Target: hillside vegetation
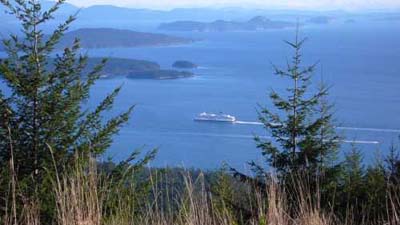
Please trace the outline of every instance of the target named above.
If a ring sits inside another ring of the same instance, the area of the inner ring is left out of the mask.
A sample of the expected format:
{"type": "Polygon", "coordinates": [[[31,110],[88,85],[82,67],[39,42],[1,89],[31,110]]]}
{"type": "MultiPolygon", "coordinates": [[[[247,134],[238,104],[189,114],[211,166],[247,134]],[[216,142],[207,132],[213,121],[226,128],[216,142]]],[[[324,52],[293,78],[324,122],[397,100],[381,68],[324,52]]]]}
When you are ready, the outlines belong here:
{"type": "Polygon", "coordinates": [[[105,154],[113,142],[113,138],[129,120],[135,106],[124,105],[115,112],[114,103],[122,87],[117,87],[94,106],[88,107],[93,86],[105,73],[122,73],[126,71],[162,71],[156,63],[122,59],[105,60],[96,58],[91,59],[81,51],[79,39],[59,52],[56,47],[75,18],[71,17],[63,23],[48,37],[40,30],[42,25],[52,21],[54,13],[65,3],[60,0],[47,10],[42,10],[40,2],[33,0],[0,1],[20,22],[22,35],[4,40],[6,55],[0,62],[0,78],[7,87],[7,91],[0,89],[0,223],[6,225],[233,225],[400,225],[400,156],[394,144],[390,150],[390,155],[376,158],[376,163],[367,167],[363,166],[362,155],[356,146],[341,159],[337,158],[342,138],[335,130],[334,107],[329,101],[329,87],[323,83],[314,87],[311,79],[318,64],[303,65],[303,46],[306,39],[300,39],[298,30],[293,41],[286,42],[293,52],[284,68],[272,65],[277,76],[288,81],[288,88],[278,91],[270,90],[267,106],[259,105],[256,112],[265,129],[272,137],[258,136],[254,138],[263,160],[249,162],[250,173],[222,164],[220,170],[205,172],[172,168],[149,168],[148,164],[157,156],[158,149],[142,149],[133,151],[131,145],[119,151],[132,151],[128,157],[121,161],[104,160],[105,154]]]}

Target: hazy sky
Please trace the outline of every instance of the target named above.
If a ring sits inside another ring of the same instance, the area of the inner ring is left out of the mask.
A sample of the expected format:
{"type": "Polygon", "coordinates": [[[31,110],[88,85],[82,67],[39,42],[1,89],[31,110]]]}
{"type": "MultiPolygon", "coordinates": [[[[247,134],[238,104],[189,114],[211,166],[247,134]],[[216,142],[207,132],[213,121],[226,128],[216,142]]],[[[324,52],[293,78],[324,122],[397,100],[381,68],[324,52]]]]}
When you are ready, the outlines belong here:
{"type": "Polygon", "coordinates": [[[106,4],[139,8],[145,8],[168,9],[180,7],[236,7],[234,6],[245,7],[280,8],[313,9],[346,9],[350,10],[369,9],[400,9],[400,0],[68,0],[68,2],[78,6],[88,6],[98,4],[106,4]]]}

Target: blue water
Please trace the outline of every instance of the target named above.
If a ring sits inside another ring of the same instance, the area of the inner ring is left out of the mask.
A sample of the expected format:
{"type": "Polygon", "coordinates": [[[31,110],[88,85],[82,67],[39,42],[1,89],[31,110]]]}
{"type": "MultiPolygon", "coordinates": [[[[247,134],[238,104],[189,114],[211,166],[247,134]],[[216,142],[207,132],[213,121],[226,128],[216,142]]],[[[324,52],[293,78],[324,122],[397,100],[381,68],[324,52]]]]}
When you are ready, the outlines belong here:
{"type": "MultiPolygon", "coordinates": [[[[216,168],[225,162],[234,167],[243,168],[248,160],[262,161],[261,156],[252,139],[253,134],[268,135],[260,126],[232,124],[194,122],[192,117],[201,112],[223,112],[235,115],[240,121],[257,121],[256,107],[258,103],[267,106],[272,106],[266,94],[272,89],[279,92],[284,91],[288,84],[285,80],[273,75],[271,63],[284,66],[292,51],[284,44],[283,39],[293,40],[295,30],[277,30],[264,32],[198,33],[178,33],[176,34],[203,40],[189,45],[166,47],[105,49],[89,50],[90,55],[152,60],[167,68],[175,61],[181,59],[192,61],[200,65],[199,69],[194,70],[196,77],[176,80],[142,80],[116,79],[99,81],[92,91],[92,99],[87,106],[92,106],[119,84],[123,84],[123,89],[117,100],[114,112],[121,112],[135,103],[136,107],[131,120],[115,138],[114,144],[107,154],[117,160],[122,159],[135,149],[140,148],[147,150],[158,147],[160,152],[151,166],[174,166],[197,167],[207,169],[216,168]]],[[[309,38],[303,52],[305,64],[321,61],[313,81],[317,82],[322,78],[332,86],[330,100],[336,104],[335,113],[339,125],[349,127],[383,129],[382,131],[348,130],[338,130],[347,140],[368,141],[376,141],[380,144],[356,144],[365,154],[365,162],[372,162],[377,150],[387,154],[390,143],[398,141],[400,122],[400,26],[396,24],[389,25],[376,24],[372,26],[348,25],[307,28],[302,29],[301,34],[309,38]],[[394,131],[383,132],[386,128],[394,131]]],[[[349,144],[343,144],[342,152],[349,150],[349,144]]]]}

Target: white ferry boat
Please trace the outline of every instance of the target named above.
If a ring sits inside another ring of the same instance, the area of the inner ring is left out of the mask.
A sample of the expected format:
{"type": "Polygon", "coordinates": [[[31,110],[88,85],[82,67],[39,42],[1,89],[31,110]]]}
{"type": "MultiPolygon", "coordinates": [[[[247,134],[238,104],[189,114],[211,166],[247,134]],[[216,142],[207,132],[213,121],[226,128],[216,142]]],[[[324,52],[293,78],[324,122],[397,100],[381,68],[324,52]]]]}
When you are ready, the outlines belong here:
{"type": "Polygon", "coordinates": [[[227,114],[219,113],[221,114],[217,114],[202,112],[204,113],[201,113],[194,118],[195,121],[207,121],[224,122],[228,122],[232,123],[236,122],[236,118],[233,116],[227,114]]]}

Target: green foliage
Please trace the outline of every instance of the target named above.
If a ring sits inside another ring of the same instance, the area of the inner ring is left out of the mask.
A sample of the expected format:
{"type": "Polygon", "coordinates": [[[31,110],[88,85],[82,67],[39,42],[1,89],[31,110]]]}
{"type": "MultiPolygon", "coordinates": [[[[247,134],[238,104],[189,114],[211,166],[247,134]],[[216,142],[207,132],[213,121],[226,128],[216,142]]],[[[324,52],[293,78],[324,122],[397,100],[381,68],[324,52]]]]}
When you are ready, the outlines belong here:
{"type": "Polygon", "coordinates": [[[330,200],[329,203],[339,217],[343,219],[347,217],[347,219],[350,215],[356,224],[378,224],[386,219],[387,219],[388,199],[390,195],[390,180],[388,174],[387,176],[388,171],[385,167],[386,163],[382,162],[377,156],[377,162],[373,165],[371,165],[366,168],[363,164],[363,156],[360,150],[353,145],[350,152],[345,155],[345,159],[339,172],[335,174],[336,183],[330,192],[323,193],[330,200]]]}
{"type": "MultiPolygon", "coordinates": [[[[338,201],[342,204],[340,207],[341,210],[345,209],[353,214],[353,212],[357,212],[361,209],[362,205],[363,198],[364,200],[365,187],[363,182],[363,178],[365,173],[364,169],[362,165],[362,156],[359,150],[353,147],[351,152],[345,156],[345,160],[343,164],[344,174],[344,185],[343,183],[341,198],[344,200],[338,201]]],[[[359,218],[357,214],[357,219],[359,218]]]]}
{"type": "MultiPolygon", "coordinates": [[[[44,211],[55,208],[45,203],[50,202],[49,176],[54,176],[53,164],[56,163],[56,171],[62,174],[72,163],[76,154],[85,156],[84,160],[101,155],[109,148],[112,142],[112,138],[128,120],[133,110],[133,105],[124,112],[106,121],[103,119],[104,113],[112,109],[115,100],[122,87],[115,88],[93,111],[85,107],[84,103],[88,101],[90,96],[90,89],[100,77],[101,72],[105,65],[107,60],[103,60],[91,70],[87,70],[88,62],[88,57],[81,54],[79,40],[75,40],[71,47],[66,48],[60,52],[53,52],[56,46],[76,17],[71,15],[64,23],[59,25],[49,36],[45,36],[40,28],[53,19],[53,15],[66,0],[57,0],[49,10],[43,10],[38,0],[16,0],[12,2],[5,0],[0,0],[1,4],[7,8],[9,13],[15,16],[21,22],[21,36],[12,35],[7,39],[3,41],[7,57],[0,61],[0,78],[12,92],[7,96],[0,91],[0,167],[3,174],[9,169],[15,174],[21,194],[25,198],[39,199],[44,202],[42,206],[44,211]],[[9,167],[11,159],[16,166],[12,168],[9,167]]],[[[131,171],[140,169],[150,160],[154,158],[155,151],[148,153],[139,163],[132,165],[127,165],[137,158],[139,153],[134,153],[131,158],[117,167],[114,173],[121,183],[124,177],[128,177],[131,171]],[[122,166],[125,174],[118,174],[122,166]]],[[[9,184],[5,182],[1,184],[2,190],[9,184]]]]}
{"type": "Polygon", "coordinates": [[[385,176],[385,172],[380,165],[376,165],[367,169],[365,177],[366,200],[365,207],[366,207],[365,211],[368,212],[368,216],[367,220],[372,221],[381,221],[386,218],[384,213],[387,208],[387,198],[388,198],[386,177],[385,176]]]}
{"type": "Polygon", "coordinates": [[[128,159],[118,164],[110,162],[107,164],[112,165],[112,168],[105,169],[101,163],[100,166],[102,174],[107,177],[110,182],[109,190],[109,198],[104,207],[107,214],[117,214],[121,207],[127,207],[131,209],[130,213],[133,217],[143,210],[148,200],[151,189],[151,182],[150,177],[145,177],[141,175],[145,172],[145,167],[149,162],[155,158],[157,150],[153,150],[146,154],[143,158],[139,159],[140,151],[134,151],[128,159]]]}
{"type": "Polygon", "coordinates": [[[353,147],[350,153],[346,155],[345,160],[343,164],[344,172],[344,190],[348,195],[348,199],[346,200],[351,201],[355,199],[353,198],[358,198],[357,194],[361,192],[364,174],[364,169],[362,163],[362,156],[359,150],[353,146],[353,147]]]}
{"type": "MultiPolygon", "coordinates": [[[[299,195],[296,191],[302,188],[301,184],[308,185],[306,189],[313,193],[319,193],[318,197],[314,196],[324,210],[333,211],[340,220],[351,220],[358,224],[374,224],[387,220],[388,203],[391,196],[398,196],[394,192],[398,191],[400,161],[393,147],[390,157],[383,162],[377,157],[377,164],[364,168],[362,153],[354,145],[342,163],[337,160],[337,153],[341,140],[335,129],[335,122],[332,112],[333,107],[327,99],[330,89],[322,82],[317,89],[311,89],[312,76],[317,64],[303,67],[301,51],[306,39],[300,40],[297,34],[295,42],[286,42],[294,52],[291,62],[287,63],[287,69],[281,69],[275,66],[275,74],[291,82],[291,86],[287,88],[285,93],[278,93],[271,90],[270,97],[275,109],[260,106],[259,117],[271,139],[265,139],[259,136],[255,137],[257,144],[265,158],[265,166],[251,161],[250,165],[255,176],[248,176],[232,168],[234,176],[243,182],[256,186],[260,190],[264,190],[268,184],[269,170],[274,169],[279,181],[286,187],[289,208],[294,215],[299,210],[296,205],[299,195]]],[[[397,208],[395,201],[390,208],[393,212],[397,208]]],[[[237,210],[239,205],[234,205],[237,210]]]]}
{"type": "Polygon", "coordinates": [[[222,170],[216,172],[216,174],[215,181],[212,183],[211,190],[215,197],[213,200],[213,205],[214,209],[218,211],[221,214],[226,214],[230,216],[231,217],[235,217],[234,209],[235,208],[231,205],[235,198],[235,192],[232,186],[233,186],[234,181],[233,183],[232,178],[226,171],[226,169],[220,169],[222,170]]]}
{"type": "MultiPolygon", "coordinates": [[[[269,136],[270,133],[273,139],[267,139],[258,136],[254,137],[257,145],[265,159],[266,165],[261,165],[253,161],[249,163],[252,170],[256,176],[250,177],[233,169],[234,176],[245,182],[256,185],[261,191],[265,192],[270,172],[266,171],[274,169],[280,182],[286,184],[292,194],[297,188],[297,183],[292,181],[300,175],[303,179],[307,178],[311,183],[320,183],[321,187],[312,187],[315,192],[318,188],[323,193],[327,193],[336,188],[338,184],[335,176],[340,173],[340,166],[337,162],[336,155],[341,139],[336,133],[332,111],[333,106],[328,101],[329,88],[322,82],[313,92],[311,86],[312,77],[317,64],[309,66],[303,66],[301,52],[306,39],[299,39],[298,29],[294,42],[286,42],[294,52],[291,62],[287,62],[287,66],[284,70],[274,66],[275,74],[282,78],[287,79],[291,84],[283,94],[272,90],[269,97],[274,105],[274,109],[260,106],[259,119],[263,124],[269,136]]],[[[328,196],[325,200],[330,201],[328,196]]]]}
{"type": "MultiPolygon", "coordinates": [[[[275,73],[293,83],[284,93],[271,92],[270,96],[275,109],[260,107],[259,117],[268,132],[273,136],[273,140],[266,140],[261,137],[254,138],[266,160],[266,165],[249,163],[257,176],[253,177],[233,170],[240,181],[234,179],[224,170],[204,174],[197,170],[190,173],[177,169],[144,169],[146,164],[155,157],[156,149],[141,157],[140,151],[136,151],[126,160],[118,164],[108,162],[97,164],[90,160],[103,154],[112,144],[112,138],[128,120],[133,107],[106,121],[102,118],[112,107],[121,87],[116,88],[93,110],[84,107],[84,103],[89,100],[90,89],[100,77],[102,70],[107,63],[104,59],[92,69],[87,68],[93,66],[86,55],[81,55],[78,40],[54,56],[54,49],[75,18],[71,17],[57,28],[47,38],[39,28],[52,19],[54,14],[65,0],[59,0],[47,11],[42,10],[41,5],[35,0],[0,1],[21,23],[22,36],[11,35],[4,43],[7,57],[0,60],[0,79],[5,82],[12,94],[6,94],[0,89],[0,221],[10,220],[16,223],[17,214],[24,212],[24,206],[38,202],[42,224],[54,224],[57,202],[54,195],[54,180],[74,179],[74,175],[82,181],[84,194],[102,183],[92,183],[91,179],[104,178],[108,184],[101,189],[107,198],[103,202],[101,214],[107,222],[122,217],[129,221],[149,216],[147,212],[163,212],[184,221],[195,212],[204,216],[201,210],[210,206],[216,214],[225,216],[229,224],[244,223],[258,217],[260,224],[268,224],[268,218],[260,210],[259,205],[268,206],[267,198],[261,197],[268,192],[268,182],[272,180],[265,168],[272,167],[276,170],[286,194],[289,212],[299,199],[293,196],[304,188],[311,193],[320,193],[322,196],[311,196],[309,201],[313,204],[320,200],[323,210],[332,210],[340,220],[348,217],[349,212],[358,224],[377,224],[379,220],[386,222],[385,214],[395,215],[400,207],[400,158],[393,146],[387,160],[365,168],[362,163],[362,153],[354,147],[341,164],[336,163],[336,153],[341,138],[335,133],[332,107],[327,100],[329,88],[321,84],[314,94],[311,90],[311,81],[316,65],[303,67],[301,51],[305,41],[296,37],[295,42],[286,42],[294,51],[294,57],[284,70],[275,67],[275,73]],[[293,177],[292,190],[288,184],[293,177]],[[313,186],[314,179],[317,187],[313,186]],[[204,203],[204,207],[197,207],[204,203]]],[[[58,192],[71,194],[68,189],[58,187],[58,192]]],[[[67,182],[66,187],[75,188],[67,182]]]]}
{"type": "MultiPolygon", "coordinates": [[[[288,80],[291,84],[283,94],[272,90],[269,97],[274,105],[274,109],[260,106],[259,119],[263,124],[269,136],[270,133],[273,139],[267,139],[258,136],[254,137],[257,145],[265,159],[266,165],[261,165],[253,161],[249,163],[255,177],[248,176],[232,169],[234,176],[245,182],[256,186],[259,191],[265,192],[271,175],[266,169],[274,169],[279,180],[288,190],[289,206],[294,214],[297,210],[295,191],[299,190],[297,179],[307,179],[311,192],[319,190],[323,193],[327,193],[336,188],[338,184],[336,178],[330,175],[340,174],[340,166],[336,161],[336,155],[341,139],[336,133],[332,111],[333,106],[328,101],[329,88],[322,82],[313,94],[311,82],[317,63],[310,66],[303,66],[301,52],[306,39],[299,39],[298,29],[294,43],[285,41],[294,52],[291,62],[287,62],[287,67],[283,70],[274,65],[275,75],[288,80]]],[[[321,198],[328,202],[329,197],[324,196],[321,198]]]]}
{"type": "Polygon", "coordinates": [[[394,185],[399,185],[400,183],[400,154],[397,148],[393,143],[390,148],[390,152],[388,157],[387,157],[385,161],[387,166],[387,169],[386,167],[387,174],[386,174],[389,179],[390,183],[394,185]]]}
{"type": "MultiPolygon", "coordinates": [[[[320,86],[316,93],[311,93],[310,88],[312,75],[317,64],[306,67],[302,66],[302,58],[301,51],[306,39],[300,40],[297,34],[295,42],[286,42],[294,51],[294,55],[291,62],[287,64],[287,68],[282,70],[275,66],[275,74],[283,78],[287,78],[292,82],[292,86],[286,89],[287,92],[281,95],[273,90],[270,94],[271,101],[274,104],[276,111],[269,108],[261,107],[259,114],[259,119],[264,125],[269,134],[270,132],[274,140],[266,140],[261,137],[256,136],[257,147],[261,149],[263,155],[270,166],[276,169],[279,175],[285,176],[294,171],[306,171],[312,174],[320,173],[335,156],[339,141],[339,137],[335,132],[333,125],[333,114],[330,112],[332,107],[326,100],[329,88],[324,85],[320,86]]],[[[266,174],[263,168],[252,161],[251,165],[255,173],[259,175],[266,174]]]]}

